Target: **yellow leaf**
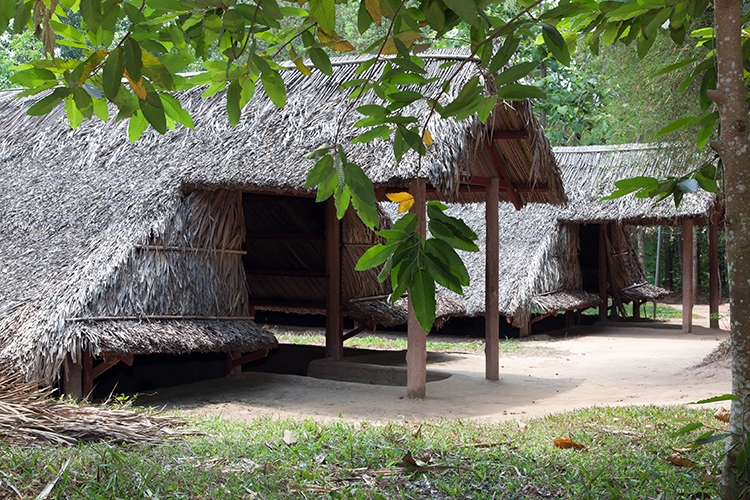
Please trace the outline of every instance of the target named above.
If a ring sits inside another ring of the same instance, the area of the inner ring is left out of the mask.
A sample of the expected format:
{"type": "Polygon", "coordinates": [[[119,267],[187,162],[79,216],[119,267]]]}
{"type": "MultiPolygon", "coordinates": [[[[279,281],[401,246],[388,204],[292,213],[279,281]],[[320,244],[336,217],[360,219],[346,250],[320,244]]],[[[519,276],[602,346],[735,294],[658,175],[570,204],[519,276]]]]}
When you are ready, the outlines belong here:
{"type": "Polygon", "coordinates": [[[77,86],[81,87],[89,77],[91,74],[98,66],[108,53],[108,50],[99,50],[92,55],[86,62],[82,73],[77,82],[77,86]]]}
{"type": "Polygon", "coordinates": [[[397,193],[389,193],[386,195],[389,200],[393,202],[398,203],[398,213],[403,213],[409,210],[413,205],[415,201],[414,197],[410,193],[406,192],[401,192],[397,193]]]}
{"type": "Polygon", "coordinates": [[[296,51],[292,48],[290,48],[290,55],[296,67],[300,72],[306,76],[311,76],[312,72],[303,62],[302,58],[298,57],[296,51]]]}
{"type": "Polygon", "coordinates": [[[349,52],[355,50],[354,46],[350,43],[342,38],[341,36],[334,32],[331,36],[319,28],[317,32],[318,37],[321,43],[327,44],[329,48],[338,52],[349,52]]]}
{"type": "Polygon", "coordinates": [[[370,15],[373,20],[377,25],[381,25],[382,21],[382,13],[380,4],[380,0],[365,0],[365,7],[367,11],[370,15]]]}
{"type": "MultiPolygon", "coordinates": [[[[414,42],[422,38],[420,33],[412,31],[408,31],[399,33],[395,37],[402,41],[407,48],[411,47],[414,42]]],[[[398,53],[394,40],[394,37],[390,37],[383,45],[381,49],[381,54],[394,54],[398,53]]]]}
{"type": "Polygon", "coordinates": [[[139,81],[134,81],[131,77],[126,69],[124,71],[124,75],[128,81],[130,86],[133,91],[141,100],[145,100],[147,96],[147,90],[144,85],[142,79],[137,80],[139,81]]]}
{"type": "Polygon", "coordinates": [[[423,141],[426,146],[432,146],[434,143],[433,139],[429,130],[425,128],[423,134],[423,141]]]}

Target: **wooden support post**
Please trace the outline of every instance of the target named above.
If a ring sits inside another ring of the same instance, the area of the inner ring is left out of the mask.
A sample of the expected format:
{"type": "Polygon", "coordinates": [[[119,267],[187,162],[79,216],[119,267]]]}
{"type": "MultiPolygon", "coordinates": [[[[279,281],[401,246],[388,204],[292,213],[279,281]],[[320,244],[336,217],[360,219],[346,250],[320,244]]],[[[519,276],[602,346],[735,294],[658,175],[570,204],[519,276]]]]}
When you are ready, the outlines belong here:
{"type": "Polygon", "coordinates": [[[576,319],[576,315],[575,311],[571,310],[567,310],[564,315],[565,319],[565,324],[566,328],[573,327],[575,324],[576,319]]]}
{"type": "Polygon", "coordinates": [[[719,329],[719,270],[718,247],[718,236],[719,214],[718,210],[714,210],[709,222],[709,306],[710,318],[709,322],[710,328],[719,329]]]}
{"type": "Polygon", "coordinates": [[[63,364],[63,392],[65,396],[78,400],[82,400],[84,395],[83,390],[83,369],[81,352],[77,353],[77,360],[74,362],[70,353],[67,354],[63,364]]]}
{"type": "Polygon", "coordinates": [[[487,189],[486,202],[486,240],[485,244],[486,254],[485,297],[485,322],[486,342],[485,346],[486,368],[486,380],[499,380],[499,222],[498,218],[499,192],[499,178],[492,178],[487,189]]]}
{"type": "Polygon", "coordinates": [[[226,354],[226,366],[227,364],[226,375],[227,377],[234,378],[240,376],[242,372],[242,365],[233,363],[236,360],[242,357],[242,353],[238,351],[228,351],[226,354]]]}
{"type": "Polygon", "coordinates": [[[608,266],[607,261],[608,255],[606,247],[606,234],[608,226],[607,223],[599,224],[599,253],[598,272],[599,294],[602,303],[599,307],[599,321],[606,322],[608,318],[608,266]]]}
{"type": "Polygon", "coordinates": [[[341,231],[340,222],[336,215],[336,208],[332,197],[326,201],[325,213],[326,225],[326,269],[327,283],[326,306],[326,358],[338,361],[343,359],[343,341],[342,337],[343,323],[341,311],[341,254],[340,245],[341,231]]]}
{"type": "MultiPolygon", "coordinates": [[[[412,399],[423,399],[426,395],[426,362],[427,358],[426,343],[426,332],[421,327],[416,317],[410,296],[409,300],[408,317],[407,350],[406,358],[407,366],[407,396],[412,399]]],[[[425,211],[426,193],[426,184],[424,180],[419,179],[412,182],[410,192],[416,200],[411,210],[418,218],[418,229],[422,236],[426,235],[426,215],[425,211]]]]}
{"type": "Polygon", "coordinates": [[[520,328],[520,334],[519,332],[520,337],[528,337],[531,333],[531,321],[526,321],[520,328]]]}
{"type": "Polygon", "coordinates": [[[640,319],[641,315],[640,314],[640,310],[641,302],[638,300],[633,300],[633,318],[636,319],[640,319]]]}
{"type": "Polygon", "coordinates": [[[683,268],[682,276],[683,312],[682,317],[683,329],[683,333],[692,333],[692,315],[694,291],[693,286],[693,223],[692,219],[684,219],[682,223],[682,243],[683,255],[682,264],[683,268]]]}
{"type": "Polygon", "coordinates": [[[93,355],[90,350],[86,349],[83,353],[83,395],[86,400],[91,400],[93,391],[94,383],[93,364],[94,360],[93,355]]]}

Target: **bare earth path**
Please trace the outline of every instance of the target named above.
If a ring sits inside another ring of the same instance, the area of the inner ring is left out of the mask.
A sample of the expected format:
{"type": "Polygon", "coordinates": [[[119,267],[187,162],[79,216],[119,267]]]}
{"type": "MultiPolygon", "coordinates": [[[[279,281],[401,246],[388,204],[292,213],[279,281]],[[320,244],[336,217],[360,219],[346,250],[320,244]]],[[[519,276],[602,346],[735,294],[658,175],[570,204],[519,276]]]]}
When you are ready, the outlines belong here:
{"type": "MultiPolygon", "coordinates": [[[[237,379],[218,379],[158,390],[157,394],[141,397],[139,404],[182,409],[195,414],[217,414],[228,420],[242,421],[263,415],[278,417],[309,417],[319,420],[379,420],[425,418],[467,418],[489,420],[536,417],[595,405],[608,406],[635,404],[679,404],[728,393],[731,386],[731,375],[727,362],[695,368],[729,333],[725,330],[709,330],[706,311],[704,318],[694,320],[694,334],[682,334],[678,323],[643,326],[625,324],[578,327],[556,332],[554,337],[540,336],[543,340],[525,341],[521,352],[502,355],[500,381],[491,382],[484,379],[484,356],[475,354],[455,353],[430,353],[427,369],[451,374],[448,379],[427,383],[427,400],[416,401],[405,398],[405,388],[323,380],[300,376],[245,372],[237,379]]],[[[384,352],[382,363],[402,363],[404,352],[384,352]]]]}

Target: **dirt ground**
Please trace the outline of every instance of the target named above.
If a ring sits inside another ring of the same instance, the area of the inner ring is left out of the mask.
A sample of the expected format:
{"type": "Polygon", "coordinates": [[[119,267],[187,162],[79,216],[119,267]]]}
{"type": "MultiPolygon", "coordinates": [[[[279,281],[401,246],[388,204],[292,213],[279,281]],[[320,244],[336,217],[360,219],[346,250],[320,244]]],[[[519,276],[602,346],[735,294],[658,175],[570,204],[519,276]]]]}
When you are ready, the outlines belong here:
{"type": "MultiPolygon", "coordinates": [[[[369,420],[467,418],[491,421],[537,417],[584,407],[638,404],[681,404],[731,392],[731,376],[728,361],[696,367],[728,334],[727,306],[722,306],[721,330],[708,329],[708,306],[695,306],[694,334],[682,334],[679,319],[658,323],[613,323],[581,326],[532,337],[522,343],[524,349],[508,354],[501,354],[500,380],[495,382],[484,379],[484,355],[460,353],[429,353],[427,369],[450,374],[449,378],[428,383],[426,400],[409,400],[404,387],[357,384],[292,375],[246,372],[234,379],[217,379],[164,389],[138,399],[138,404],[181,409],[187,412],[202,415],[217,414],[224,419],[241,421],[264,415],[350,421],[369,420]]],[[[377,363],[404,365],[404,351],[378,353],[377,363]]]]}

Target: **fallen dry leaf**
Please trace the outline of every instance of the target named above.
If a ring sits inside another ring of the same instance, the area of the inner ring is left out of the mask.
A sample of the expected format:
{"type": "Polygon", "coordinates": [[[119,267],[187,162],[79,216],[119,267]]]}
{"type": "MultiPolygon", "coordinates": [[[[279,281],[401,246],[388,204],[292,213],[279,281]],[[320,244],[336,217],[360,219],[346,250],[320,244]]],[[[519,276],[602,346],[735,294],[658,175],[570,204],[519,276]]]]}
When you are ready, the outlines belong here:
{"type": "Polygon", "coordinates": [[[676,454],[673,454],[666,459],[674,465],[684,467],[692,467],[697,465],[697,463],[676,454]]]}
{"type": "Polygon", "coordinates": [[[290,492],[304,492],[325,493],[329,493],[334,490],[320,486],[310,485],[308,486],[290,486],[289,489],[290,492]]]}
{"type": "Polygon", "coordinates": [[[574,441],[568,438],[561,438],[554,441],[554,446],[563,449],[571,449],[582,450],[586,449],[585,445],[574,441]]]}
{"type": "Polygon", "coordinates": [[[293,431],[285,430],[283,436],[283,440],[286,444],[291,446],[292,445],[297,443],[297,438],[294,432],[293,431]]]}
{"type": "Polygon", "coordinates": [[[726,408],[719,408],[714,415],[716,419],[721,421],[727,423],[730,421],[730,412],[725,409],[726,408]]]}

